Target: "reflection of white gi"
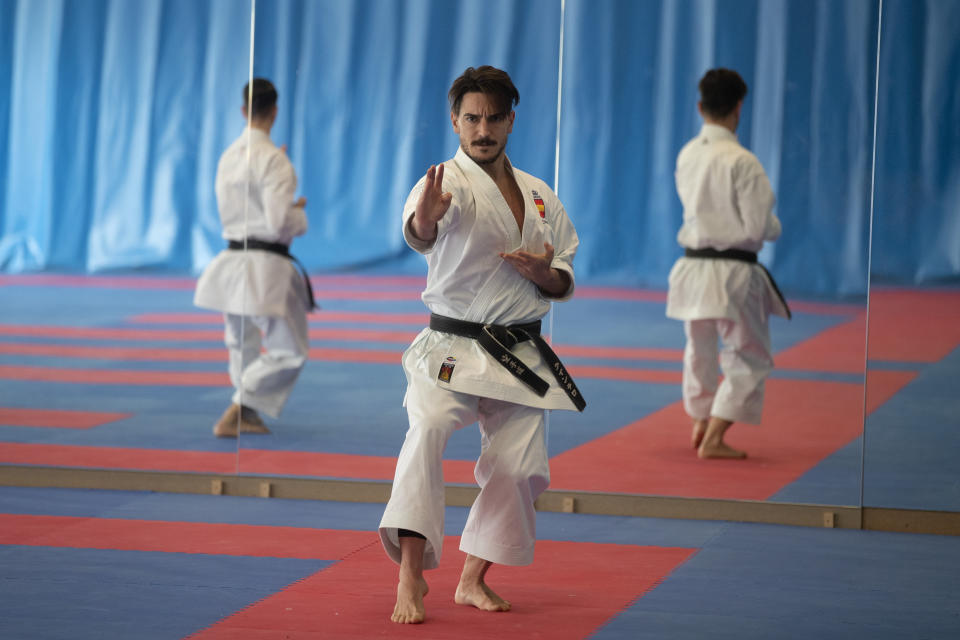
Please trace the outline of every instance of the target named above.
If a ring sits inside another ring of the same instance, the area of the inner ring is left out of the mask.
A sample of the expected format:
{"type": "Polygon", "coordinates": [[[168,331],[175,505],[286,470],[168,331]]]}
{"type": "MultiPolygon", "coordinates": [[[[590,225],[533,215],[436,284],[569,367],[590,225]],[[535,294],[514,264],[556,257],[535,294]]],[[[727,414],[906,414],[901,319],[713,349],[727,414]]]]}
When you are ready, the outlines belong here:
{"type": "MultiPolygon", "coordinates": [[[[696,420],[714,416],[737,422],[760,423],[762,411],[764,380],[773,367],[768,322],[770,312],[786,317],[787,311],[760,265],[733,260],[680,257],[670,273],[666,316],[684,321],[687,340],[684,357],[683,394],[686,412],[696,420]],[[723,368],[724,378],[718,389],[719,368],[723,368]],[[718,365],[718,336],[723,344],[718,365]]],[[[763,168],[755,156],[739,144],[734,133],[722,126],[705,123],[699,135],[685,145],[677,158],[676,185],[683,208],[683,224],[677,236],[681,246],[691,249],[736,249],[757,253],[766,241],[775,241],[781,233],[781,223],[772,211],[775,198],[763,168]]]]}
{"type": "MultiPolygon", "coordinates": [[[[405,400],[410,424],[398,461],[392,494],[380,524],[380,537],[389,556],[399,563],[398,527],[420,532],[427,538],[424,568],[437,567],[440,558],[444,527],[444,491],[441,460],[448,439],[454,430],[479,420],[482,449],[474,472],[481,491],[472,508],[461,539],[461,550],[496,563],[519,566],[532,562],[535,533],[534,499],[549,485],[549,474],[544,432],[544,409],[576,409],[530,342],[518,344],[512,351],[552,387],[544,398],[537,396],[482,349],[475,340],[424,329],[406,351],[402,360],[408,383],[405,400]],[[448,381],[438,378],[444,364],[450,373],[448,381]]],[[[497,254],[521,250],[543,254],[545,241],[556,248],[552,266],[570,275],[570,287],[559,300],[571,298],[574,288],[573,261],[579,238],[558,198],[542,181],[507,164],[523,193],[525,212],[522,235],[510,209],[493,180],[460,149],[454,159],[446,163],[442,189],[453,194],[450,207],[438,225],[438,235],[433,243],[424,243],[412,235],[408,226],[423,188],[423,179],[411,192],[404,207],[403,230],[407,244],[427,257],[429,270],[422,298],[431,312],[460,320],[507,325],[527,323],[540,319],[550,310],[550,299],[497,254]]]]}
{"type": "MultiPolygon", "coordinates": [[[[225,316],[225,341],[230,354],[230,377],[236,391],[232,400],[277,418],[307,357],[309,348],[306,313],[309,302],[303,277],[289,258],[259,250],[223,250],[210,262],[199,279],[194,300],[197,306],[222,311],[225,316]]],[[[219,162],[216,180],[216,192],[224,239],[242,241],[245,237],[289,246],[293,238],[306,232],[307,220],[303,209],[292,204],[298,179],[286,154],[273,144],[266,132],[250,127],[250,150],[248,159],[246,132],[225,151],[219,162]]]]}

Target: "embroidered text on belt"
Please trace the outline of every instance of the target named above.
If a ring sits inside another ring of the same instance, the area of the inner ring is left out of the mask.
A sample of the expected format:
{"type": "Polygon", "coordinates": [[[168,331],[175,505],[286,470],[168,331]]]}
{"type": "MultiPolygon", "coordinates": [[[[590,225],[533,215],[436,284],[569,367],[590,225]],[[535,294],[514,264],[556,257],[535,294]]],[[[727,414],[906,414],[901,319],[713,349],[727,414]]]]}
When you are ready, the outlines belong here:
{"type": "Polygon", "coordinates": [[[287,258],[293,262],[303,276],[306,288],[309,303],[308,310],[312,310],[317,308],[308,273],[302,263],[289,252],[289,247],[281,243],[274,243],[251,238],[247,238],[245,242],[240,240],[229,240],[228,245],[228,249],[233,250],[242,250],[246,249],[267,251],[287,258]]]}
{"type": "Polygon", "coordinates": [[[775,281],[772,275],[762,264],[758,262],[756,253],[748,251],[736,249],[719,250],[711,248],[694,249],[686,248],[684,253],[685,257],[696,258],[721,259],[728,259],[751,263],[755,264],[760,267],[772,286],[773,289],[782,303],[788,318],[792,318],[792,314],[786,301],[775,281]]]}
{"type": "Polygon", "coordinates": [[[545,396],[549,388],[549,384],[535,373],[509,350],[519,342],[532,341],[550,368],[558,383],[579,411],[583,411],[586,403],[573,380],[555,353],[540,335],[541,321],[518,325],[507,326],[469,322],[431,313],[430,328],[436,331],[452,334],[477,340],[481,347],[491,355],[496,361],[540,396],[545,396]]]}

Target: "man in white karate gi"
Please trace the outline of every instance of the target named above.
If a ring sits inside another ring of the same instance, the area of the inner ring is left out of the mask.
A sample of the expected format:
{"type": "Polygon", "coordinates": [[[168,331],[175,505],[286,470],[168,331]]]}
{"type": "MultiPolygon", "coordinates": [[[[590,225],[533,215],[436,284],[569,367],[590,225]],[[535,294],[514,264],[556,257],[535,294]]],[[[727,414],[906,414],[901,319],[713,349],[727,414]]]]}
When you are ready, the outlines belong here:
{"type": "Polygon", "coordinates": [[[540,319],[549,311],[551,301],[570,299],[574,289],[573,259],[578,245],[577,235],[560,201],[544,182],[512,166],[504,151],[513,126],[519,95],[507,73],[489,66],[469,68],[454,82],[448,94],[453,128],[461,143],[454,159],[430,168],[409,195],[403,211],[402,230],[408,246],[425,255],[429,268],[423,300],[431,312],[431,328],[423,330],[404,354],[403,364],[408,384],[405,400],[410,425],[398,459],[391,497],[379,527],[380,536],[388,556],[400,565],[397,599],[391,619],[399,623],[422,623],[427,585],[422,571],[439,566],[443,541],[445,500],[441,458],[451,432],[478,421],[481,433],[481,453],[474,472],[481,491],[471,508],[459,548],[467,554],[454,602],[489,611],[508,611],[511,605],[488,587],[484,577],[492,564],[526,565],[532,562],[535,538],[535,500],[550,483],[544,428],[546,409],[581,409],[585,403],[564,368],[539,335],[540,319]]]}
{"type": "Polygon", "coordinates": [[[727,445],[723,436],[734,422],[761,423],[765,379],[774,366],[767,319],[771,313],[790,318],[789,309],[768,271],[756,261],[764,242],[778,239],[782,224],[773,212],[775,198],[765,171],[755,156],[739,144],[736,134],[747,86],[737,72],[721,68],[708,71],[699,82],[700,100],[697,106],[704,122],[700,133],[683,147],[678,156],[675,176],[678,193],[683,206],[683,222],[676,239],[685,250],[670,272],[666,316],[684,321],[686,344],[684,355],[682,391],[685,410],[693,420],[692,443],[700,458],[745,458],[747,453],[727,445]],[[724,346],[718,355],[718,338],[724,346]]]}
{"type": "Polygon", "coordinates": [[[306,198],[294,199],[298,179],[284,148],[275,146],[269,135],[278,113],[276,89],[268,79],[256,78],[244,88],[242,111],[250,126],[221,156],[216,177],[216,193],[223,234],[229,245],[212,260],[199,278],[194,300],[196,306],[222,311],[225,319],[225,342],[229,352],[229,375],[235,389],[231,403],[213,428],[217,437],[236,437],[238,432],[269,433],[258,413],[278,417],[309,354],[307,311],[314,306],[308,278],[289,253],[290,242],[307,231],[306,198]]]}

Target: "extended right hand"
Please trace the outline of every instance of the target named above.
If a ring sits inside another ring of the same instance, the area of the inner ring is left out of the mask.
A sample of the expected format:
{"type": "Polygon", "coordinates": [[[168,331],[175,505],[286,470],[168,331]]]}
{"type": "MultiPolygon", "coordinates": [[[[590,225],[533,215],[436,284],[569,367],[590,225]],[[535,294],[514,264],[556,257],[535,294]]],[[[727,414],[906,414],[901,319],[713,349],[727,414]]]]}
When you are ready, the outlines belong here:
{"type": "Polygon", "coordinates": [[[417,202],[411,225],[416,236],[422,240],[431,240],[436,237],[438,221],[442,219],[448,210],[452,200],[452,193],[442,191],[442,181],[444,170],[444,164],[431,165],[426,174],[424,188],[417,202]]]}

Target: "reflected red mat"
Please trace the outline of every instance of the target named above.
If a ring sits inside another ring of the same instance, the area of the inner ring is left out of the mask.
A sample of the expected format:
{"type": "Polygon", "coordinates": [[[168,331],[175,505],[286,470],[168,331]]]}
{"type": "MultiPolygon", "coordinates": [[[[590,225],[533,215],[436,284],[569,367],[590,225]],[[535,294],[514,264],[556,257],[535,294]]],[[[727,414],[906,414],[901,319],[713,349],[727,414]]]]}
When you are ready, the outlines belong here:
{"type": "MultiPolygon", "coordinates": [[[[81,468],[115,469],[230,474],[239,473],[273,475],[323,477],[368,480],[392,480],[397,458],[312,452],[242,449],[238,457],[234,452],[193,451],[27,443],[1,443],[0,448],[0,463],[81,468]]],[[[444,460],[444,477],[448,483],[473,484],[474,461],[444,460]]]]}
{"type": "MultiPolygon", "coordinates": [[[[732,446],[746,450],[749,456],[746,460],[700,460],[689,444],[691,424],[680,403],[676,403],[614,432],[551,458],[551,489],[638,493],[671,496],[766,500],[841,447],[858,437],[862,433],[864,397],[863,385],[814,381],[768,379],[763,426],[734,425],[727,440],[732,446]]],[[[867,412],[880,405],[915,377],[914,372],[871,372],[867,412]]]]}
{"type": "Polygon", "coordinates": [[[870,338],[869,357],[873,361],[935,362],[947,355],[960,345],[960,291],[875,290],[871,292],[870,309],[870,338]]]}
{"type": "Polygon", "coordinates": [[[0,407],[0,425],[12,426],[86,429],[129,417],[134,414],[84,411],[0,407]]]}
{"type": "Polygon", "coordinates": [[[376,532],[365,532],[276,526],[140,520],[134,519],[31,515],[0,514],[0,544],[95,549],[102,549],[309,559],[340,559],[357,549],[372,542],[379,544],[376,532]]]}

